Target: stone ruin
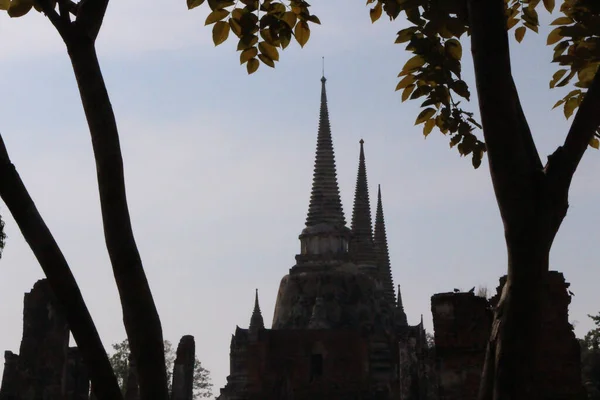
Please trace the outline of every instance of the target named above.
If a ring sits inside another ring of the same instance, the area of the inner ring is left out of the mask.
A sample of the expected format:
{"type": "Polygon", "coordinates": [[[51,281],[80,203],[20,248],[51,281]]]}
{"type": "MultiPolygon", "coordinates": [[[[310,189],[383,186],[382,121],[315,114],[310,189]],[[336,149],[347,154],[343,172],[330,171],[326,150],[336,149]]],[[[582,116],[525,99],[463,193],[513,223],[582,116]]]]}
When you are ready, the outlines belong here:
{"type": "MultiPolygon", "coordinates": [[[[495,296],[488,300],[473,293],[442,293],[432,296],[431,303],[435,336],[435,350],[439,400],[476,400],[493,318],[493,309],[499,300],[506,280],[505,276],[500,279],[495,296]]],[[[570,284],[566,282],[562,273],[549,271],[546,281],[546,295],[543,302],[542,324],[545,334],[539,338],[544,351],[536,362],[544,391],[538,398],[550,400],[576,400],[587,399],[581,378],[580,348],[571,325],[568,321],[568,306],[571,300],[568,290],[570,284]]]]}
{"type": "MultiPolygon", "coordinates": [[[[32,290],[24,295],[23,334],[18,355],[10,351],[5,351],[5,362],[0,391],[0,400],[89,400],[95,398],[90,393],[90,381],[87,369],[77,347],[69,347],[69,339],[70,333],[63,310],[58,304],[46,279],[36,282],[32,290]]],[[[177,357],[173,371],[172,400],[193,400],[193,376],[195,356],[195,345],[193,336],[187,335],[182,337],[177,350],[177,357]]],[[[129,373],[125,383],[125,400],[139,400],[139,394],[135,364],[130,357],[129,373]]]]}

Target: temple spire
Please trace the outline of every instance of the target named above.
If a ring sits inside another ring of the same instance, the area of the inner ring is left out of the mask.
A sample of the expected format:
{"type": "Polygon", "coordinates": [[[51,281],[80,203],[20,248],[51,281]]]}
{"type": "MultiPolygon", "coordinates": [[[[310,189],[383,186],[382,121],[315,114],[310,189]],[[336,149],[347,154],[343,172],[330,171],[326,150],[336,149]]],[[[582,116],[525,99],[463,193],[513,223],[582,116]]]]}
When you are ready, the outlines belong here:
{"type": "Polygon", "coordinates": [[[364,140],[360,139],[360,150],[358,171],[357,176],[353,211],[351,228],[352,232],[352,237],[350,245],[350,252],[355,263],[360,264],[373,264],[374,267],[377,260],[374,246],[370,204],[367,179],[364,149],[364,140]]]}
{"type": "Polygon", "coordinates": [[[307,227],[315,226],[321,224],[327,224],[336,227],[344,227],[346,223],[342,207],[337,179],[335,161],[327,103],[326,90],[325,84],[327,79],[323,75],[322,80],[320,112],[318,134],[311,196],[306,223],[307,227]]]}
{"type": "Polygon", "coordinates": [[[265,328],[263,319],[259,304],[258,295],[258,289],[256,289],[255,296],[255,300],[254,307],[250,322],[249,331],[256,331],[265,328]]]}
{"type": "MultiPolygon", "coordinates": [[[[396,300],[395,299],[394,287],[389,254],[384,218],[380,185],[378,185],[378,193],[376,214],[374,236],[374,243],[377,253],[379,274],[383,287],[386,298],[390,304],[394,304],[396,300]]],[[[401,300],[399,296],[399,300],[401,304],[401,300]]]]}

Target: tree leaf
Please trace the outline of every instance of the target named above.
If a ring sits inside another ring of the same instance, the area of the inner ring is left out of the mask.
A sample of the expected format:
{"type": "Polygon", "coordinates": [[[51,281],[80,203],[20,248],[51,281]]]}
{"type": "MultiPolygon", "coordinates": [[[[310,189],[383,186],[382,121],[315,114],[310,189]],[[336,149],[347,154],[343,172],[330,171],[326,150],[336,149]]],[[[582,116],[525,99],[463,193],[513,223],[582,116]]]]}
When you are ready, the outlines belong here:
{"type": "Polygon", "coordinates": [[[274,61],[264,54],[259,54],[258,57],[263,63],[273,68],[275,67],[274,61]]]}
{"type": "Polygon", "coordinates": [[[410,96],[414,89],[415,89],[416,85],[412,84],[410,85],[409,85],[404,89],[401,97],[402,101],[403,102],[407,100],[410,96]]]}
{"type": "Polygon", "coordinates": [[[262,54],[266,56],[271,60],[275,61],[279,61],[279,54],[276,48],[272,45],[268,43],[263,41],[258,44],[258,48],[262,54]]]}
{"type": "Polygon", "coordinates": [[[415,77],[412,75],[406,75],[397,85],[395,90],[397,91],[401,89],[403,89],[412,84],[415,82],[415,77]]]}
{"type": "Polygon", "coordinates": [[[427,137],[431,132],[435,126],[435,119],[429,119],[425,122],[424,126],[423,131],[424,136],[427,137]]]}
{"type": "Polygon", "coordinates": [[[522,26],[520,27],[518,27],[515,31],[515,36],[516,40],[520,43],[523,39],[526,31],[526,28],[522,26]]]}
{"type": "Polygon", "coordinates": [[[307,21],[309,21],[319,25],[321,24],[320,19],[315,15],[310,15],[307,19],[307,21]]]}
{"type": "Polygon", "coordinates": [[[578,98],[576,97],[570,97],[566,102],[564,108],[564,114],[567,119],[569,119],[572,115],[574,111],[578,104],[578,98]]]}
{"type": "Polygon", "coordinates": [[[378,1],[376,5],[371,9],[370,10],[370,17],[373,24],[375,22],[381,17],[383,9],[381,1],[378,1]]]}
{"type": "Polygon", "coordinates": [[[258,50],[256,47],[252,47],[243,51],[240,55],[240,64],[242,64],[257,56],[258,52],[258,50]]]}
{"type": "Polygon", "coordinates": [[[217,22],[228,16],[230,12],[227,10],[222,9],[218,9],[213,11],[207,16],[207,17],[205,21],[205,25],[209,25],[217,22]]]}
{"type": "Polygon", "coordinates": [[[229,21],[228,21],[232,31],[237,37],[241,37],[242,33],[242,28],[240,24],[236,19],[232,18],[230,18],[229,21]]]}
{"type": "Polygon", "coordinates": [[[204,0],[187,0],[187,5],[188,9],[192,9],[197,7],[203,4],[204,0]]]}
{"type": "Polygon", "coordinates": [[[564,103],[565,101],[566,100],[562,99],[558,101],[557,101],[553,107],[551,108],[554,109],[564,103]]]}
{"type": "Polygon", "coordinates": [[[305,21],[301,21],[295,25],[294,34],[295,36],[297,41],[300,45],[302,48],[306,44],[309,39],[310,35],[310,29],[308,25],[305,21]]]}
{"type": "Polygon", "coordinates": [[[281,18],[290,28],[294,28],[294,25],[295,27],[297,21],[297,17],[295,13],[291,11],[287,12],[285,12],[283,16],[281,18]]]}
{"type": "Polygon", "coordinates": [[[562,16],[564,17],[560,17],[554,20],[550,25],[568,25],[574,22],[570,17],[562,16]]]}
{"type": "Polygon", "coordinates": [[[226,22],[222,21],[218,21],[214,26],[212,31],[213,41],[216,46],[224,42],[228,37],[230,30],[230,25],[226,22]]]}
{"type": "Polygon", "coordinates": [[[543,2],[546,9],[551,13],[552,13],[555,6],[555,0],[544,0],[543,2]]]}
{"type": "Polygon", "coordinates": [[[552,78],[549,84],[550,86],[550,88],[554,88],[556,84],[556,83],[569,71],[565,69],[561,69],[554,73],[552,78]]]}
{"type": "Polygon", "coordinates": [[[8,9],[8,15],[12,18],[16,18],[21,17],[27,14],[33,7],[33,0],[12,0],[8,9]]]}
{"type": "Polygon", "coordinates": [[[432,116],[435,115],[436,111],[434,108],[427,108],[422,111],[419,114],[415,122],[415,125],[417,125],[431,119],[432,116]]]}
{"type": "Polygon", "coordinates": [[[415,70],[419,68],[425,64],[425,60],[422,56],[418,55],[415,55],[406,62],[402,69],[404,71],[411,71],[415,70]]]}
{"type": "Polygon", "coordinates": [[[397,38],[395,42],[397,44],[406,42],[410,40],[415,32],[417,31],[417,27],[411,27],[404,29],[400,30],[397,34],[397,38]]]}
{"type": "Polygon", "coordinates": [[[589,143],[590,146],[598,150],[600,147],[600,141],[596,138],[595,137],[591,139],[589,143]]]}
{"type": "Polygon", "coordinates": [[[8,10],[10,6],[10,0],[0,0],[0,10],[8,10]]]}
{"type": "Polygon", "coordinates": [[[556,43],[563,39],[564,38],[561,34],[562,27],[557,27],[550,32],[547,38],[547,45],[551,45],[556,43]]]}
{"type": "Polygon", "coordinates": [[[444,44],[446,52],[454,59],[459,61],[462,57],[462,47],[459,41],[455,39],[449,39],[444,44]]]}
{"type": "Polygon", "coordinates": [[[599,66],[599,64],[590,64],[584,68],[579,71],[578,72],[578,78],[582,87],[588,87],[591,83],[598,70],[599,66]]]}
{"type": "Polygon", "coordinates": [[[247,65],[247,70],[248,74],[252,74],[253,73],[259,68],[260,63],[256,58],[252,58],[248,60],[247,65]]]}

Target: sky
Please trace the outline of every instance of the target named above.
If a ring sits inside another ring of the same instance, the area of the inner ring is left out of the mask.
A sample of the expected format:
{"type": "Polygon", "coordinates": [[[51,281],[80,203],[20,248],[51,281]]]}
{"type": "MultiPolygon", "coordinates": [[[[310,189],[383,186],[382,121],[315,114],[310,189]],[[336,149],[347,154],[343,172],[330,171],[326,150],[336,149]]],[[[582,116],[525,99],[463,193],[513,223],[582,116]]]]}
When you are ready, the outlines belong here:
{"type": "MultiPolygon", "coordinates": [[[[135,235],[163,326],[164,337],[175,344],[183,334],[195,335],[198,359],[211,371],[216,394],[224,384],[229,369],[229,343],[236,326],[248,327],[256,287],[265,320],[270,326],[279,282],[295,262],[309,201],[317,131],[322,56],[325,57],[329,107],[340,187],[346,218],[350,221],[361,137],[364,143],[373,213],[377,184],[381,184],[394,281],[402,286],[402,296],[410,324],[417,324],[422,313],[427,331],[432,332],[430,297],[436,293],[482,286],[494,291],[507,263],[502,224],[492,189],[486,161],[477,171],[436,131],[425,140],[420,126],[414,126],[419,102],[402,103],[395,89],[398,73],[410,54],[394,42],[396,32],[406,26],[404,20],[371,24],[365,3],[342,0],[315,1],[311,10],[322,19],[303,50],[294,42],[283,52],[275,70],[262,65],[257,73],[248,77],[232,39],[215,49],[204,21],[208,6],[188,12],[184,0],[132,0],[111,2],[96,46],[120,130],[128,197],[135,235]]],[[[87,127],[68,57],[58,34],[43,16],[33,13],[15,21],[0,15],[0,110],[0,129],[9,153],[38,208],[68,260],[106,348],[125,338],[118,295],[104,243],[93,156],[87,127]]],[[[569,313],[579,337],[593,327],[587,315],[598,312],[600,218],[596,210],[600,195],[596,174],[600,167],[600,154],[591,148],[585,155],[572,184],[569,210],[551,251],[551,269],[563,272],[574,294],[569,313]]],[[[556,66],[550,63],[552,49],[545,46],[546,26],[537,35],[528,31],[523,44],[511,43],[514,77],[541,156],[545,158],[563,141],[569,125],[560,110],[550,110],[563,92],[547,88],[556,66]]],[[[18,351],[22,332],[23,295],[44,275],[3,203],[0,212],[6,221],[7,245],[0,261],[0,349],[18,351]]],[[[464,78],[474,86],[468,42],[464,42],[464,78]]],[[[555,17],[540,11],[542,24],[555,17]]],[[[477,112],[476,95],[468,107],[477,112]]]]}

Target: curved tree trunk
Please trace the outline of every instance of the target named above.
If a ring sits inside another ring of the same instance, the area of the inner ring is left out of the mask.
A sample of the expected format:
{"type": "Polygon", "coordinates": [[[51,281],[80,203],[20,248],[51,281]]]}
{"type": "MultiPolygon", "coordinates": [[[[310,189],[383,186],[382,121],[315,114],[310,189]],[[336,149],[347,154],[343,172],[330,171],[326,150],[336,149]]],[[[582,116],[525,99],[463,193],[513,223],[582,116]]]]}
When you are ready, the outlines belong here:
{"type": "Polygon", "coordinates": [[[121,392],[107,355],[74,277],[62,253],[36,207],[13,164],[10,160],[1,135],[0,138],[0,196],[7,206],[23,235],[41,266],[55,295],[65,310],[68,324],[88,369],[97,400],[115,400],[122,399],[121,392]]]}
{"type": "Polygon", "coordinates": [[[73,67],[91,135],[96,164],[105,239],[121,300],[124,322],[132,353],[135,358],[138,369],[141,400],[153,399],[168,400],[167,381],[161,323],[134,239],[126,197],[123,164],[116,121],[98,61],[93,40],[81,33],[76,28],[63,36],[73,67]]]}

